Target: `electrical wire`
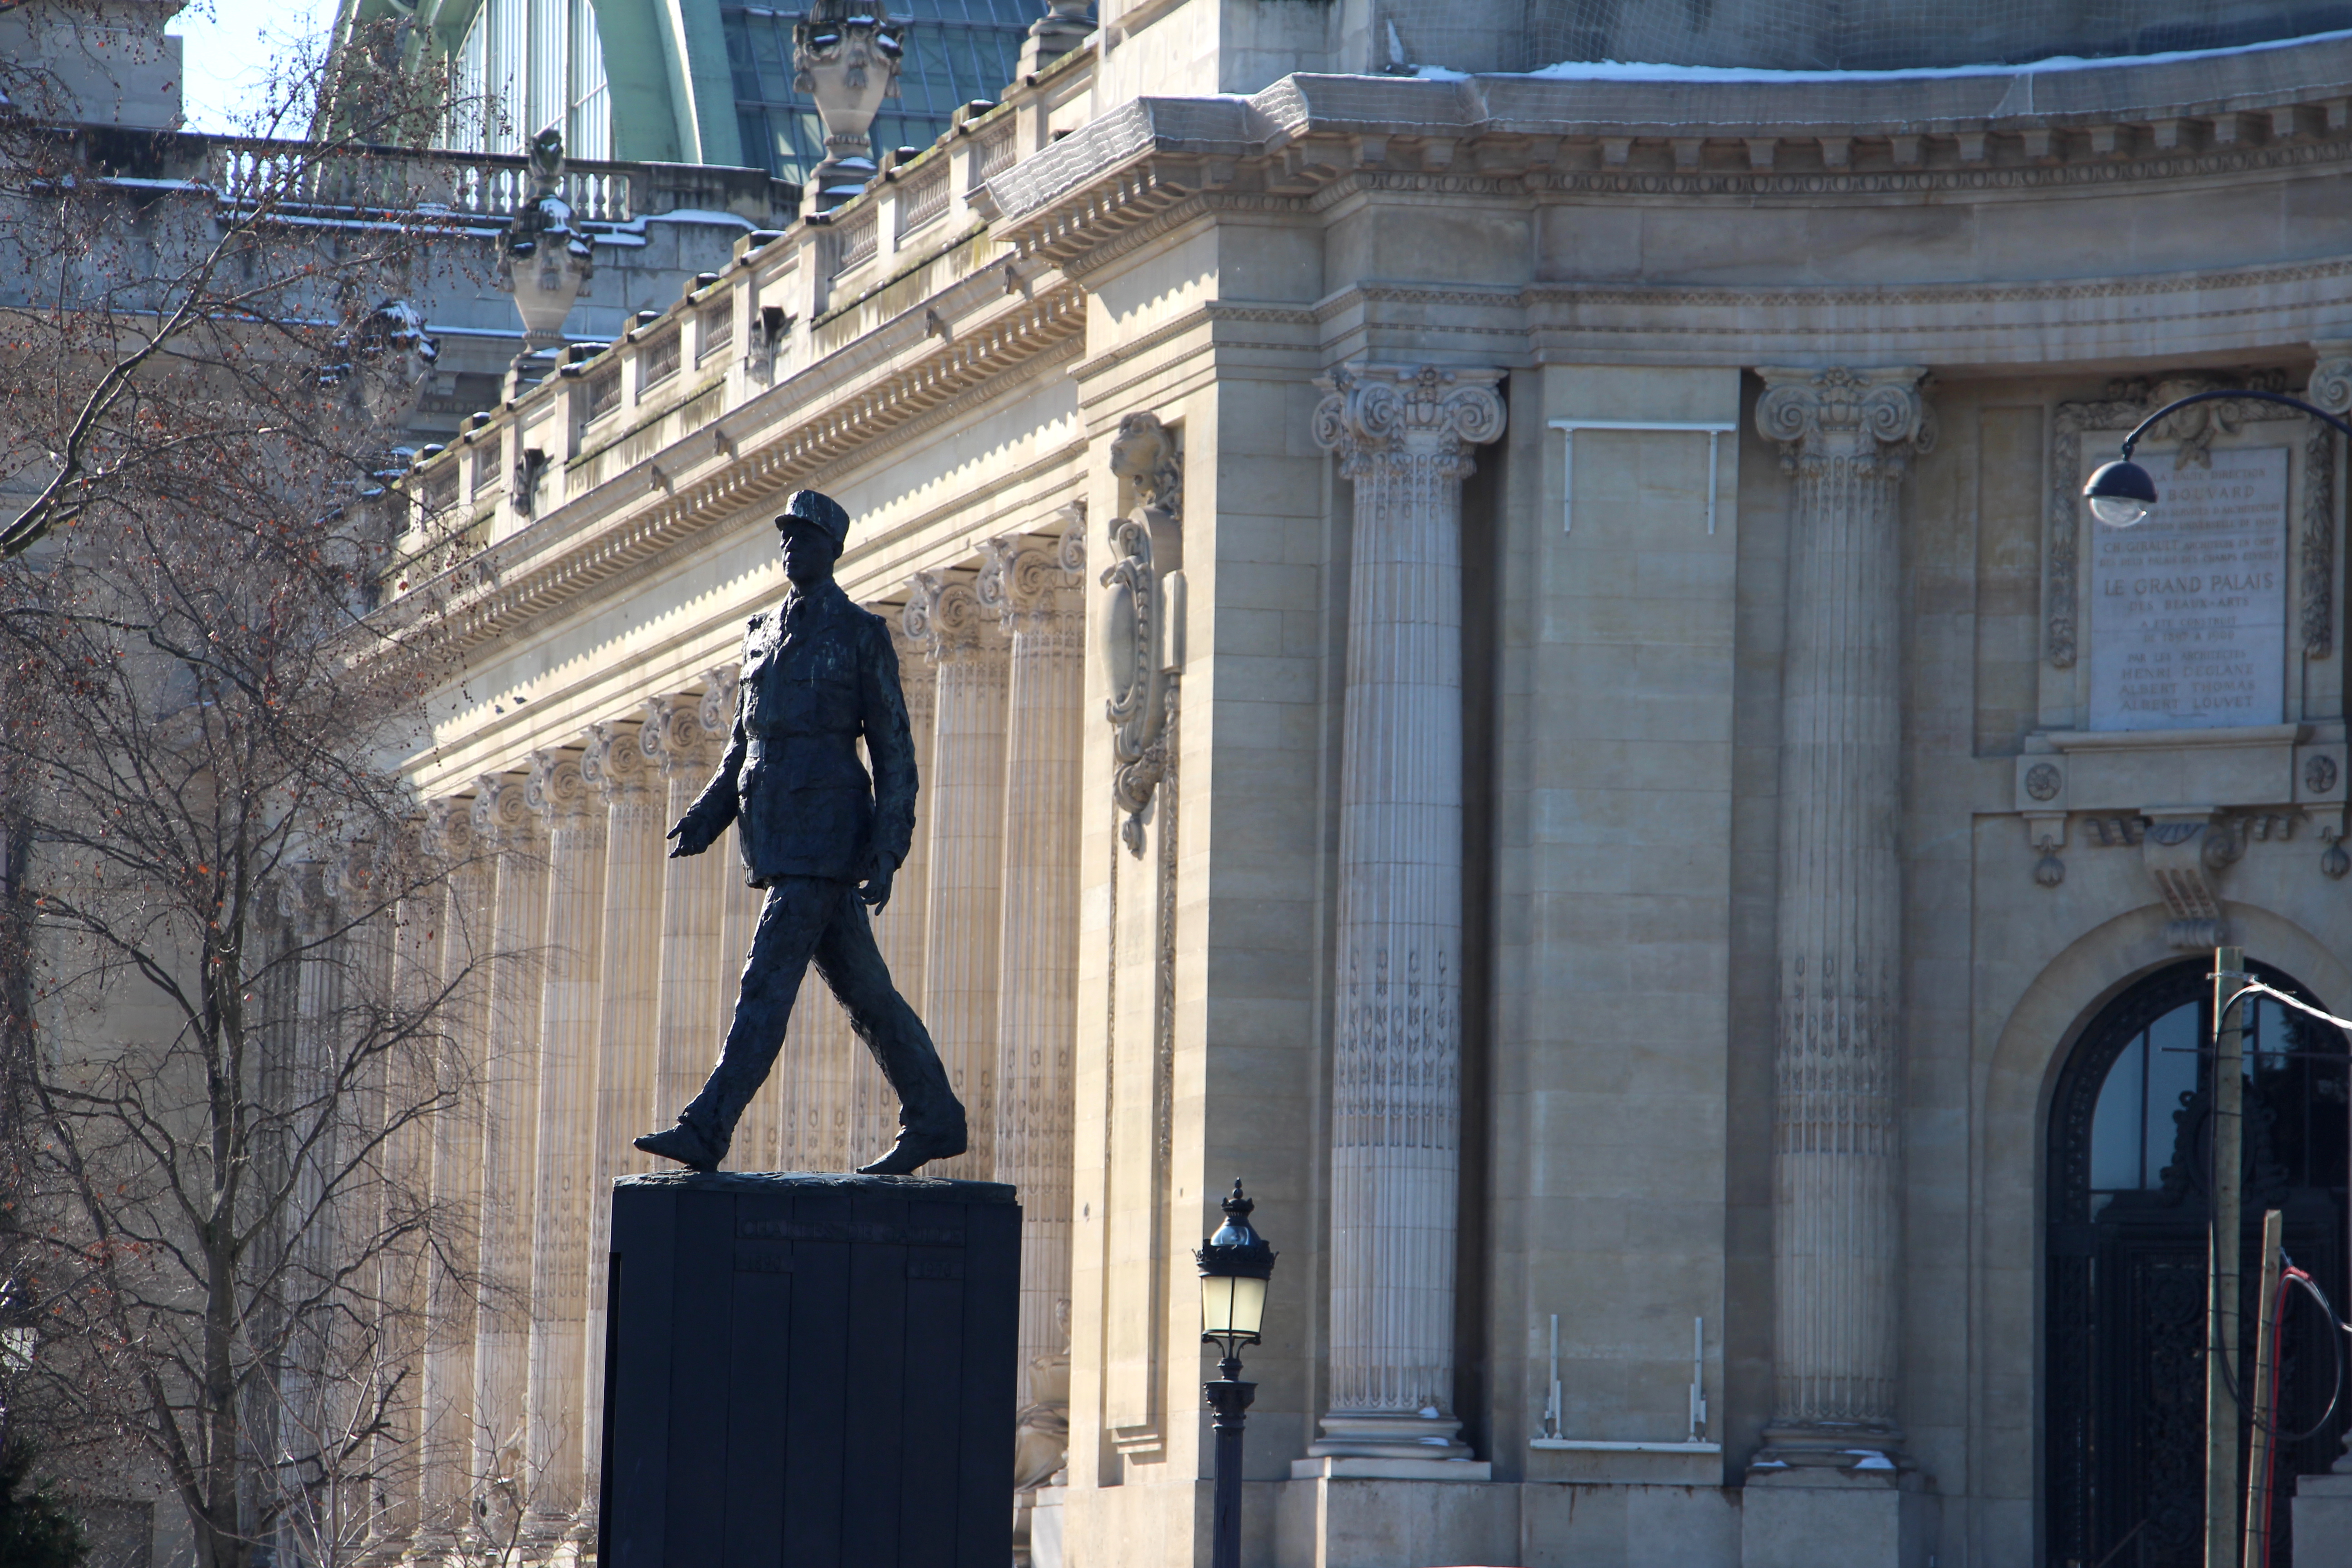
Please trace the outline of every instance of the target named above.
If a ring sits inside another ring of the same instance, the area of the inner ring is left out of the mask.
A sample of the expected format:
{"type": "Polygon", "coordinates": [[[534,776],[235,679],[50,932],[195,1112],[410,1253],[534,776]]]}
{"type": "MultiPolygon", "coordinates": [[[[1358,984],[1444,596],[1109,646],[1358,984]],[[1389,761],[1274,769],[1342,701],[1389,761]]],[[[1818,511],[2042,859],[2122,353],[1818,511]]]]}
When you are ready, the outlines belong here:
{"type": "MultiPolygon", "coordinates": [[[[2264,1543],[2264,1558],[2272,1537],[2275,1473],[2279,1447],[2298,1445],[2318,1436],[2333,1423],[2340,1403],[2346,1371],[2346,1353],[2341,1334],[2352,1334],[2352,1325],[2338,1318],[2333,1305],[2314,1279],[2281,1253],[2281,1286],[2272,1313],[2271,1421],[2264,1424],[2270,1436],[2260,1489],[2262,1527],[2259,1540],[2264,1543]],[[2308,1293],[2323,1311],[2334,1363],[2328,1404],[2318,1420],[2302,1433],[2287,1435],[2278,1431],[2276,1418],[2284,1357],[2281,1355],[2290,1282],[2308,1293]]],[[[2240,980],[2239,986],[2215,1016],[2215,1060],[2219,1063],[2219,1042],[2230,1007],[2250,996],[2267,996],[2286,1006],[2336,1026],[2352,1043],[2352,1019],[2338,1017],[2247,974],[2214,975],[2210,978],[2240,980]]],[[[2207,1351],[2212,1365],[2218,1369],[2233,1407],[2247,1408],[2230,1366],[2236,1347],[2224,1353],[2218,1342],[2207,1351]]],[[[2219,1141],[2221,1117],[2210,1117],[2214,1142],[2214,1187],[2220,1189],[2219,1141]]],[[[2209,1302],[2209,1314],[2217,1328],[2221,1314],[2209,1302]]],[[[2210,1227],[2218,1234],[2220,1213],[2216,1204],[2210,1227]]]]}

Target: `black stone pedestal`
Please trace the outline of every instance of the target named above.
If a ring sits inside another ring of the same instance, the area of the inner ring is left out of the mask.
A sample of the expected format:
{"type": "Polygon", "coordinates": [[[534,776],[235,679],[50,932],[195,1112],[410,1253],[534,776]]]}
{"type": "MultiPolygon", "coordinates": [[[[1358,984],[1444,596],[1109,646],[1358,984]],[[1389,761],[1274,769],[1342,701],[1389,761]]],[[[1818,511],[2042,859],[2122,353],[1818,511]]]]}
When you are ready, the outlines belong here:
{"type": "Polygon", "coordinates": [[[614,1193],[599,1560],[604,1568],[996,1568],[1011,1561],[1020,1211],[1010,1185],[907,1177],[681,1172],[621,1178],[614,1193]]]}

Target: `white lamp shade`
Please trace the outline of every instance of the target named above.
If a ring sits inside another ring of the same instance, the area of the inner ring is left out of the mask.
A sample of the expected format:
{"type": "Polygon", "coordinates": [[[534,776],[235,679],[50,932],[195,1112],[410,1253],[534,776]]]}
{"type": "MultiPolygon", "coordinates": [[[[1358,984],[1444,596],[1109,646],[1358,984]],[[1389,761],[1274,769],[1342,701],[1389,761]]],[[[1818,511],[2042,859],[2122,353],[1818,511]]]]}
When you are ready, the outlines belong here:
{"type": "Polygon", "coordinates": [[[1201,1279],[1202,1309],[1202,1331],[1204,1335],[1257,1341],[1261,1328],[1267,1281],[1261,1279],[1229,1276],[1205,1276],[1201,1279]]]}

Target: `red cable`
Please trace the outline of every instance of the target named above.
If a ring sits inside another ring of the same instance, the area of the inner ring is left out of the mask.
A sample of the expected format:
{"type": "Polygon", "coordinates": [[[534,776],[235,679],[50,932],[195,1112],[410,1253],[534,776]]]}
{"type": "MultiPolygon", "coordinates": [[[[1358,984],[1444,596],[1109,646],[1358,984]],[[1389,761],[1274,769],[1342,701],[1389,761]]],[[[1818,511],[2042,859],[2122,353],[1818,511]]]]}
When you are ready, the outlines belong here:
{"type": "Polygon", "coordinates": [[[2284,1357],[2282,1352],[2288,1281],[2293,1279],[2314,1284],[2306,1272],[2289,1264],[2282,1272],[2274,1303],[2271,1342],[2273,1356],[2270,1409],[2271,1440],[2265,1447],[2261,1494],[2262,1533],[2260,1539],[2263,1564],[2268,1564],[2271,1552],[2273,1494],[2278,1443],[2280,1386],[2284,1357]]]}

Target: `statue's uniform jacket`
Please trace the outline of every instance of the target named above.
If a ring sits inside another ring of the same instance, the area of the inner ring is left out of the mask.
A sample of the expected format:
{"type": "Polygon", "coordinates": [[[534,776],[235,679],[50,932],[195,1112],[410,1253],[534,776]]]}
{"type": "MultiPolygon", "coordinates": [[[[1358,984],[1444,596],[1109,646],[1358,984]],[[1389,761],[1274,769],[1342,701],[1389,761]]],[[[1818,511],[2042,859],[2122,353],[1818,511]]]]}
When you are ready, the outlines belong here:
{"type": "Polygon", "coordinates": [[[716,833],[733,821],[749,884],[765,889],[775,878],[797,876],[848,880],[861,876],[870,849],[881,849],[894,868],[904,860],[911,842],[918,786],[909,723],[887,623],[852,603],[830,580],[811,591],[796,591],[778,612],[751,617],[745,637],[737,716],[726,754],[688,814],[716,833]],[[873,769],[870,780],[857,752],[861,736],[873,769]]]}

